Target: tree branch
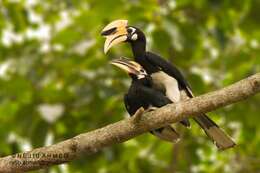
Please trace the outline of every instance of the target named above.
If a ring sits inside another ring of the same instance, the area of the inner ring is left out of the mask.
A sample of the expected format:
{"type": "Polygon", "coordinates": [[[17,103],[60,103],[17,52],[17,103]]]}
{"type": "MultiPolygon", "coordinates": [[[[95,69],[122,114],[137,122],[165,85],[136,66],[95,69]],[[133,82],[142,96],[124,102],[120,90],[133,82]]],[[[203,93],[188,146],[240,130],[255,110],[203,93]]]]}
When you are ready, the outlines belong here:
{"type": "Polygon", "coordinates": [[[81,134],[75,137],[59,143],[49,146],[35,149],[31,151],[17,154],[0,158],[0,172],[21,172],[39,169],[67,162],[77,158],[83,154],[92,154],[103,148],[114,144],[123,142],[152,129],[158,128],[170,123],[175,123],[185,118],[189,118],[197,115],[201,113],[205,113],[216,109],[245,99],[259,92],[260,90],[260,73],[251,76],[234,84],[214,92],[202,95],[179,103],[167,105],[152,112],[145,113],[134,122],[129,118],[86,133],[81,134]]]}

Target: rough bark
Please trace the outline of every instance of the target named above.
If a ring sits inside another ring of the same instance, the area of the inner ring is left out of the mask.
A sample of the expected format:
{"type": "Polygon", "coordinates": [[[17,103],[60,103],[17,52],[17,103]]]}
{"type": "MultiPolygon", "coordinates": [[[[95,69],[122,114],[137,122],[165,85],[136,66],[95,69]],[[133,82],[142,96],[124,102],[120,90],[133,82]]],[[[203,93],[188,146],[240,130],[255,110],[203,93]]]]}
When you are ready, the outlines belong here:
{"type": "Polygon", "coordinates": [[[133,121],[131,118],[123,120],[89,132],[81,134],[65,141],[49,146],[35,149],[31,151],[17,154],[0,158],[0,172],[21,172],[39,169],[67,162],[77,158],[81,155],[94,153],[105,147],[118,143],[124,142],[125,141],[150,130],[161,127],[167,124],[177,122],[184,118],[195,116],[201,113],[205,113],[216,109],[245,99],[259,92],[260,90],[260,73],[251,76],[225,88],[181,102],[174,104],[167,105],[152,112],[144,113],[142,116],[138,117],[138,121],[133,121]]]}

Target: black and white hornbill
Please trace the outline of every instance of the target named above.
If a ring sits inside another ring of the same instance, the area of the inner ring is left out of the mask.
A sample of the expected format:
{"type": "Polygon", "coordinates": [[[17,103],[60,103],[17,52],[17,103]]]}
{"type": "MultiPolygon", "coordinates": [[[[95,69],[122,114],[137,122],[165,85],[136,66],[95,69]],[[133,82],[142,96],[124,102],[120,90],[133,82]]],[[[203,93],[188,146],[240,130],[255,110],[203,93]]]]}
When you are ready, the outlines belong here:
{"type": "MultiPolygon", "coordinates": [[[[167,97],[173,102],[177,102],[183,99],[188,99],[193,97],[193,94],[189,85],[179,70],[175,66],[158,55],[150,52],[146,51],[146,39],[144,33],[138,28],[133,26],[129,26],[127,20],[116,20],[107,25],[102,31],[102,35],[106,37],[104,48],[105,53],[113,46],[122,42],[126,42],[130,43],[135,60],[137,62],[141,65],[152,78],[153,82],[153,87],[164,92],[167,97]]],[[[230,137],[223,132],[205,113],[201,115],[194,118],[194,119],[216,145],[220,149],[225,149],[233,147],[235,144],[230,137]]]]}
{"type": "MultiPolygon", "coordinates": [[[[164,94],[152,88],[152,79],[146,72],[141,65],[133,61],[128,60],[130,59],[121,58],[121,59],[112,60],[110,63],[114,65],[127,72],[132,79],[131,84],[127,92],[124,96],[124,102],[126,109],[130,116],[134,116],[141,107],[146,111],[150,111],[148,110],[157,107],[157,108],[172,103],[164,94]]],[[[161,139],[171,142],[175,142],[179,139],[179,135],[171,125],[167,125],[167,126],[157,129],[151,131],[152,135],[153,134],[161,139]]]]}

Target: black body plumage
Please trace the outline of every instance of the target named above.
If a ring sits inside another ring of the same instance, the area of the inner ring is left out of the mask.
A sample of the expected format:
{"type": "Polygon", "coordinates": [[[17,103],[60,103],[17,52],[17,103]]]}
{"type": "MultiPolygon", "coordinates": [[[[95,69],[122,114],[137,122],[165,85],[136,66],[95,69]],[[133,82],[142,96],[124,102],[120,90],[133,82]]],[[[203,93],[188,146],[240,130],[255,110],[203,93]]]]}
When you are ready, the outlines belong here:
{"type": "MultiPolygon", "coordinates": [[[[152,107],[161,107],[166,105],[172,103],[165,95],[160,92],[156,90],[152,89],[152,80],[150,76],[148,75],[141,79],[136,79],[138,78],[134,75],[130,75],[132,79],[132,81],[127,93],[125,94],[124,98],[124,102],[126,109],[130,116],[132,116],[136,113],[138,109],[142,107],[146,110],[147,110],[152,107]]],[[[164,140],[170,141],[171,142],[175,142],[179,137],[179,135],[172,126],[168,125],[168,126],[156,129],[152,131],[151,132],[151,133],[164,140]]]]}

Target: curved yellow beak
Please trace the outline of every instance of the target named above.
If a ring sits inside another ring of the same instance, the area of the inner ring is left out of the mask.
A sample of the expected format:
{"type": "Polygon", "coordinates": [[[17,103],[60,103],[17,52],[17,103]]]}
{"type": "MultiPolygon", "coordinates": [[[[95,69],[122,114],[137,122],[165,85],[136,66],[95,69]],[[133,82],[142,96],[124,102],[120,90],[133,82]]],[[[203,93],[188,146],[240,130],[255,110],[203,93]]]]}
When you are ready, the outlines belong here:
{"type": "Polygon", "coordinates": [[[127,72],[129,74],[133,74],[138,76],[138,75],[142,74],[146,74],[146,73],[141,65],[137,63],[134,61],[132,61],[126,58],[119,58],[121,59],[117,59],[110,61],[110,64],[112,64],[127,72]]]}
{"type": "Polygon", "coordinates": [[[127,40],[127,31],[128,21],[126,20],[116,20],[110,23],[102,30],[101,35],[105,37],[106,39],[104,46],[104,53],[107,53],[109,49],[115,45],[125,41],[127,40]]]}

